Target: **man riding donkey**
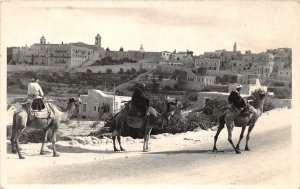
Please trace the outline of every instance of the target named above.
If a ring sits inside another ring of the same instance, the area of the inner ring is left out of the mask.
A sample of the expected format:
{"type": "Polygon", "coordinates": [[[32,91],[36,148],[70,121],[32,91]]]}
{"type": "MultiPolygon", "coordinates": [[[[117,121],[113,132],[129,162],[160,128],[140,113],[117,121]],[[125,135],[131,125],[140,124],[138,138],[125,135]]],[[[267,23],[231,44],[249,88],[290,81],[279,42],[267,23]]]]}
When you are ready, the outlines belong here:
{"type": "Polygon", "coordinates": [[[42,99],[44,95],[44,93],[41,87],[38,82],[39,82],[39,79],[37,77],[33,77],[31,81],[28,85],[28,90],[27,94],[28,98],[32,99],[32,106],[31,106],[33,110],[41,110],[45,108],[45,106],[42,99]]]}
{"type": "Polygon", "coordinates": [[[249,108],[249,104],[247,100],[242,97],[241,98],[240,92],[242,88],[242,85],[237,85],[236,89],[231,91],[230,95],[229,95],[228,99],[230,106],[230,107],[234,107],[239,112],[243,115],[244,115],[248,112],[249,108]]]}
{"type": "Polygon", "coordinates": [[[37,77],[33,77],[31,81],[28,85],[28,90],[27,95],[29,99],[27,99],[27,103],[29,103],[30,117],[31,118],[33,119],[34,117],[41,118],[48,118],[53,117],[53,115],[52,108],[44,97],[44,93],[41,87],[38,82],[39,82],[39,79],[37,77]]]}

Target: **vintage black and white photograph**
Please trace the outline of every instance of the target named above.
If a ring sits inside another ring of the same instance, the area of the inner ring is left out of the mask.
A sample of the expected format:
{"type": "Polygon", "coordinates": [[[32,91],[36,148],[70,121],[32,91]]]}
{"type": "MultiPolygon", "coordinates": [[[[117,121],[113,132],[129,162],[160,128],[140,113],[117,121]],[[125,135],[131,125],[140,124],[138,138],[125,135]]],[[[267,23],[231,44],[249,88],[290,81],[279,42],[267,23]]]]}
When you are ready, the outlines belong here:
{"type": "Polygon", "coordinates": [[[1,134],[1,187],[6,188],[39,188],[43,186],[61,186],[65,187],[89,185],[95,186],[134,187],[148,186],[161,187],[195,187],[238,188],[250,186],[268,188],[299,188],[299,139],[297,109],[297,80],[299,76],[296,66],[297,47],[300,38],[299,11],[300,1],[87,1],[1,1],[1,8],[1,134]]]}

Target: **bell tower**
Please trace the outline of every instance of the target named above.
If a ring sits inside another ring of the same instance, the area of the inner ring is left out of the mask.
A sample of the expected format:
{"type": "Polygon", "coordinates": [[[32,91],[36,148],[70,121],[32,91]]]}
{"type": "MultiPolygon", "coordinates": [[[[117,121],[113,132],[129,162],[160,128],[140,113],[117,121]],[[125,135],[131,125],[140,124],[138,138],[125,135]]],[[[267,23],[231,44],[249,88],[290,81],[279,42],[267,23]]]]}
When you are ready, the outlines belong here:
{"type": "Polygon", "coordinates": [[[144,48],[142,43],[140,47],[140,52],[144,52],[144,48]]]}
{"type": "Polygon", "coordinates": [[[236,43],[235,41],[233,48],[233,52],[236,52],[236,43]]]}
{"type": "Polygon", "coordinates": [[[97,36],[95,38],[95,45],[101,47],[101,37],[98,33],[97,36]]]}

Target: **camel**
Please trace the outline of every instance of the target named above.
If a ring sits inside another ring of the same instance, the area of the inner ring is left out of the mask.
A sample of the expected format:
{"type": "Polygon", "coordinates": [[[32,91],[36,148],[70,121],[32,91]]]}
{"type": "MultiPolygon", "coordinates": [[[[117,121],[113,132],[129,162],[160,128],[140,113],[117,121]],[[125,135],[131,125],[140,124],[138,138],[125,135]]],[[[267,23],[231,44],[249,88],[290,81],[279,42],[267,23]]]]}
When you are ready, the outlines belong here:
{"type": "MultiPolygon", "coordinates": [[[[136,123],[134,124],[139,124],[141,125],[140,129],[145,129],[143,152],[149,151],[148,150],[148,144],[152,128],[158,125],[161,125],[168,122],[170,118],[174,113],[175,108],[182,108],[182,104],[178,101],[176,99],[172,99],[168,97],[163,100],[163,101],[158,108],[161,113],[158,112],[158,111],[151,107],[149,107],[148,112],[152,112],[146,115],[145,119],[141,118],[134,119],[140,123],[136,123]]],[[[127,120],[129,116],[128,116],[126,111],[127,110],[123,109],[121,111],[114,116],[113,132],[112,135],[114,151],[120,151],[125,151],[121,144],[121,130],[126,126],[133,127],[134,129],[134,126],[129,124],[127,120]],[[115,139],[117,138],[120,148],[120,150],[117,149],[116,146],[115,139]]]]}
{"type": "Polygon", "coordinates": [[[216,144],[218,137],[224,127],[225,123],[228,131],[228,140],[237,154],[240,154],[241,152],[239,147],[240,143],[244,136],[244,132],[247,126],[249,126],[248,128],[248,132],[246,138],[246,142],[245,149],[246,151],[250,151],[250,149],[248,143],[250,138],[250,134],[255,125],[255,124],[260,116],[262,115],[263,111],[263,107],[265,99],[266,93],[262,91],[259,91],[257,106],[255,108],[251,106],[250,107],[250,113],[245,116],[238,114],[237,116],[237,113],[229,109],[224,112],[219,118],[219,124],[217,132],[215,136],[214,137],[214,144],[213,151],[217,150],[216,144]],[[232,141],[232,133],[234,126],[238,127],[242,127],[242,128],[239,140],[236,146],[235,147],[232,141]]]}
{"type": "Polygon", "coordinates": [[[30,128],[40,129],[43,130],[44,134],[44,138],[40,152],[41,155],[45,155],[44,146],[45,143],[47,139],[47,134],[50,128],[51,130],[52,128],[52,134],[53,156],[57,157],[61,156],[57,153],[55,144],[56,140],[56,134],[61,120],[65,118],[68,119],[72,116],[75,109],[75,102],[74,98],[70,98],[68,102],[68,106],[67,107],[66,112],[62,112],[58,107],[53,104],[49,102],[47,102],[49,106],[53,113],[53,116],[50,117],[46,119],[44,117],[43,119],[39,118],[30,119],[29,116],[29,110],[28,105],[27,103],[27,107],[23,108],[20,110],[14,113],[13,118],[12,135],[10,141],[11,141],[12,149],[12,153],[18,153],[19,159],[25,159],[25,157],[21,155],[19,144],[19,139],[22,133],[27,127],[30,128]]]}

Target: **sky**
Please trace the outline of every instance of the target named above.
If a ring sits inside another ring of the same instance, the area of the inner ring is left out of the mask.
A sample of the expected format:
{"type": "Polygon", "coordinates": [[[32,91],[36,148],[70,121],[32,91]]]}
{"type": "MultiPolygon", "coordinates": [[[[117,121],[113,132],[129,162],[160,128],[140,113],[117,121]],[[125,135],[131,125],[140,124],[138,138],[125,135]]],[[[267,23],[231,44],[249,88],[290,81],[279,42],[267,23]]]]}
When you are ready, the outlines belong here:
{"type": "Polygon", "coordinates": [[[250,50],[254,52],[262,52],[269,48],[292,47],[299,32],[297,19],[299,4],[294,1],[223,1],[153,1],[147,2],[143,1],[103,2],[53,2],[41,3],[37,2],[30,4],[11,2],[3,3],[1,9],[1,19],[2,24],[1,31],[1,38],[6,47],[31,45],[38,42],[43,34],[49,43],[58,43],[83,42],[89,44],[94,44],[95,36],[99,33],[102,38],[102,47],[108,47],[112,50],[119,50],[121,46],[126,50],[139,50],[141,43],[146,51],[182,51],[191,50],[196,55],[209,51],[213,51],[221,49],[232,50],[234,42],[238,43],[236,49],[241,51],[250,50]]]}

